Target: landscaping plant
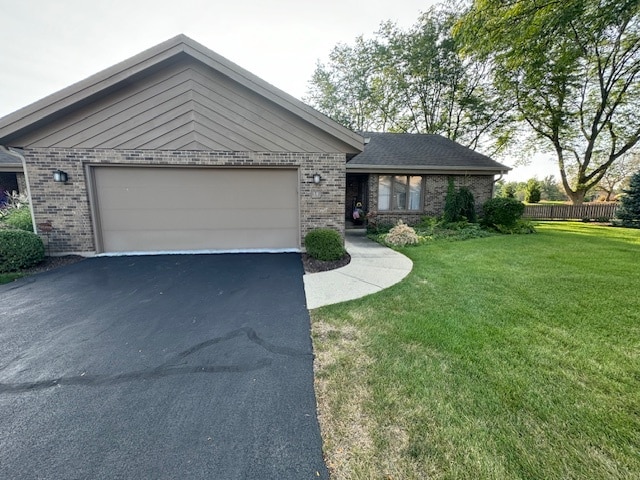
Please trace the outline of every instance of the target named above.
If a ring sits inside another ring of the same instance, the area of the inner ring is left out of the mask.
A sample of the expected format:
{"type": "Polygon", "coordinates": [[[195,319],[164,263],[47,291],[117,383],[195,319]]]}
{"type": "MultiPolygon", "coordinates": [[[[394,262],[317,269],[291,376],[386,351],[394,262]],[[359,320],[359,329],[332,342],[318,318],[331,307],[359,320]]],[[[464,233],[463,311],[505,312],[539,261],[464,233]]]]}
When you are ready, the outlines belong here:
{"type": "Polygon", "coordinates": [[[44,260],[45,250],[42,240],[34,233],[22,230],[0,230],[0,273],[4,273],[11,272],[30,267],[39,263],[44,260]]]}
{"type": "Polygon", "coordinates": [[[316,229],[309,232],[305,237],[305,246],[307,254],[316,259],[324,261],[333,261],[341,259],[346,253],[344,248],[342,239],[336,231],[329,229],[316,229]]]}
{"type": "Polygon", "coordinates": [[[514,198],[499,197],[488,200],[483,206],[484,216],[482,220],[482,224],[488,227],[495,228],[496,226],[507,227],[513,227],[520,218],[524,212],[524,204],[514,198]]]}
{"type": "Polygon", "coordinates": [[[22,230],[30,232],[33,232],[33,227],[31,213],[27,204],[19,208],[13,208],[5,210],[2,217],[0,220],[0,225],[4,225],[5,228],[22,230]]]}
{"type": "Polygon", "coordinates": [[[415,245],[419,243],[419,237],[414,229],[400,220],[395,227],[392,228],[388,234],[386,234],[384,238],[386,243],[393,246],[401,247],[409,245],[415,245]]]}
{"type": "Polygon", "coordinates": [[[624,194],[621,199],[621,203],[616,215],[619,220],[620,218],[620,224],[625,227],[636,228],[640,228],[640,170],[631,177],[628,189],[623,190],[624,194]]]}

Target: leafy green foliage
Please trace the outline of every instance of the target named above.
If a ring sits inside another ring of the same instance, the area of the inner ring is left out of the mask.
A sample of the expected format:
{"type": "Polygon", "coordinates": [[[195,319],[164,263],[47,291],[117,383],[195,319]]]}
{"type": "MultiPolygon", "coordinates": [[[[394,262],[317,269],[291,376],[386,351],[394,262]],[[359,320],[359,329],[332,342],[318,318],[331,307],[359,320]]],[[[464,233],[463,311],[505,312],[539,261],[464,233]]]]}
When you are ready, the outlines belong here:
{"type": "Polygon", "coordinates": [[[494,225],[495,230],[502,234],[529,234],[536,233],[536,229],[531,221],[524,220],[519,218],[513,225],[505,226],[507,225],[498,224],[494,225]]]}
{"type": "Polygon", "coordinates": [[[509,228],[515,226],[516,222],[520,219],[524,211],[524,204],[516,199],[500,197],[496,197],[487,201],[483,206],[484,216],[482,220],[483,225],[494,228],[500,226],[509,228]]]}
{"type": "Polygon", "coordinates": [[[475,208],[475,201],[474,196],[470,189],[466,187],[461,187],[457,193],[458,198],[458,202],[460,210],[460,215],[465,218],[469,222],[474,224],[477,220],[477,216],[475,208]]]}
{"type": "Polygon", "coordinates": [[[20,230],[0,230],[0,273],[6,273],[30,267],[40,262],[44,259],[45,250],[42,240],[35,234],[31,232],[20,230]]]}
{"type": "Polygon", "coordinates": [[[445,200],[445,204],[443,216],[443,224],[454,223],[463,220],[473,223],[477,222],[477,215],[475,209],[475,200],[473,194],[469,188],[463,186],[456,191],[452,177],[448,178],[448,188],[445,200]]]}
{"type": "Polygon", "coordinates": [[[3,284],[12,282],[19,278],[20,278],[24,275],[23,274],[18,272],[14,272],[10,273],[0,273],[0,285],[3,284]]]}
{"type": "Polygon", "coordinates": [[[452,223],[458,221],[460,216],[460,210],[459,199],[454,185],[454,181],[452,177],[448,177],[448,184],[447,193],[445,199],[445,204],[443,216],[444,223],[452,223]]]}
{"type": "Polygon", "coordinates": [[[640,170],[631,177],[629,188],[624,190],[624,195],[621,199],[621,203],[616,215],[620,220],[622,226],[634,228],[640,228],[640,170]]]}
{"type": "Polygon", "coordinates": [[[509,103],[497,96],[485,64],[461,57],[456,40],[451,36],[451,28],[460,15],[460,10],[456,5],[444,4],[427,10],[412,28],[404,30],[390,22],[384,23],[372,39],[358,37],[352,45],[338,45],[331,51],[328,64],[318,64],[310,83],[310,91],[306,100],[322,112],[353,130],[362,131],[384,131],[440,134],[472,148],[492,143],[491,150],[499,150],[509,136],[511,124],[508,118],[509,103]],[[489,132],[496,133],[491,138],[489,132]]]}
{"type": "Polygon", "coordinates": [[[346,252],[344,248],[342,239],[336,231],[329,229],[316,229],[309,232],[305,237],[305,246],[307,254],[316,259],[326,261],[331,261],[338,260],[344,256],[346,252]]]}
{"type": "Polygon", "coordinates": [[[526,193],[525,200],[528,203],[539,203],[541,199],[541,192],[540,183],[535,179],[530,179],[527,183],[526,193]]]}
{"type": "Polygon", "coordinates": [[[496,88],[506,97],[516,99],[516,111],[535,142],[542,140],[546,151],[553,152],[557,157],[563,187],[573,203],[580,204],[588,191],[598,185],[610,167],[634,147],[640,139],[640,13],[637,0],[566,0],[558,3],[545,0],[475,0],[470,9],[456,27],[456,37],[470,56],[491,66],[496,88]]]}
{"type": "Polygon", "coordinates": [[[516,188],[513,182],[511,182],[504,185],[502,196],[506,198],[515,198],[516,188]]]}
{"type": "Polygon", "coordinates": [[[19,208],[7,209],[0,219],[0,226],[5,225],[7,228],[23,230],[31,232],[33,231],[31,213],[27,204],[19,208]]]}

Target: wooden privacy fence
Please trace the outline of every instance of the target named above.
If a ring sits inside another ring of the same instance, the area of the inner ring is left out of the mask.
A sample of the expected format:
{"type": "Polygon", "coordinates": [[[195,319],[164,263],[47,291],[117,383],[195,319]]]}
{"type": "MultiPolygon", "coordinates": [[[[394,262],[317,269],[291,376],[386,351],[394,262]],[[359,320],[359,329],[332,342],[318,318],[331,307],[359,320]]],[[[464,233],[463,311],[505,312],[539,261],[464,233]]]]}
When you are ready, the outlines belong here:
{"type": "Polygon", "coordinates": [[[599,219],[610,219],[614,218],[618,205],[617,203],[588,203],[583,205],[557,204],[534,204],[526,205],[523,215],[524,218],[549,220],[560,219],[564,220],[599,219]]]}

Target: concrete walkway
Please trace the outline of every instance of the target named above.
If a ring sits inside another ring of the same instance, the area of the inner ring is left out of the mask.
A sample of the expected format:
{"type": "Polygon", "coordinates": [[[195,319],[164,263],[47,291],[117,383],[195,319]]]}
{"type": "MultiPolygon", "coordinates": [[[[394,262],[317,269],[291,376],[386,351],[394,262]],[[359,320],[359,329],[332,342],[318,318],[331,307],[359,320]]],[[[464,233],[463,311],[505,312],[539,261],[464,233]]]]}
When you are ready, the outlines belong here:
{"type": "Polygon", "coordinates": [[[399,282],[408,275],[413,266],[412,261],[403,255],[368,239],[364,230],[346,230],[345,239],[345,246],[347,251],[351,256],[351,263],[341,268],[329,271],[303,275],[307,304],[307,308],[311,309],[355,299],[378,292],[399,282]]]}

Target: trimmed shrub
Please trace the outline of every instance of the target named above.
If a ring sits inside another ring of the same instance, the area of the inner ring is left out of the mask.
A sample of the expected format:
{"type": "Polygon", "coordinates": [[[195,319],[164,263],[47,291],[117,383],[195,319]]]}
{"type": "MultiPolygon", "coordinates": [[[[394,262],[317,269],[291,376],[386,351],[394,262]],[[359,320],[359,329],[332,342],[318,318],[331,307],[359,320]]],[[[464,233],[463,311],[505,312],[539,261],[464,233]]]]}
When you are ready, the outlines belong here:
{"type": "Polygon", "coordinates": [[[499,225],[507,228],[515,225],[522,215],[524,211],[524,204],[516,199],[503,197],[489,199],[483,206],[484,216],[482,220],[483,225],[494,228],[499,225]]]}
{"type": "Polygon", "coordinates": [[[341,259],[346,252],[343,246],[342,238],[336,231],[329,229],[316,229],[309,232],[305,237],[305,247],[308,255],[316,259],[324,261],[332,261],[341,259]]]}
{"type": "Polygon", "coordinates": [[[44,259],[45,249],[42,240],[34,233],[21,230],[0,230],[0,273],[6,273],[30,267],[39,263],[44,259]]]}
{"type": "Polygon", "coordinates": [[[413,228],[405,224],[400,220],[396,226],[391,229],[389,233],[385,237],[385,242],[390,245],[402,247],[408,245],[414,245],[419,243],[419,237],[413,228]]]}
{"type": "Polygon", "coordinates": [[[31,213],[27,205],[20,208],[12,209],[7,210],[1,221],[5,225],[9,228],[33,232],[31,213]]]}

